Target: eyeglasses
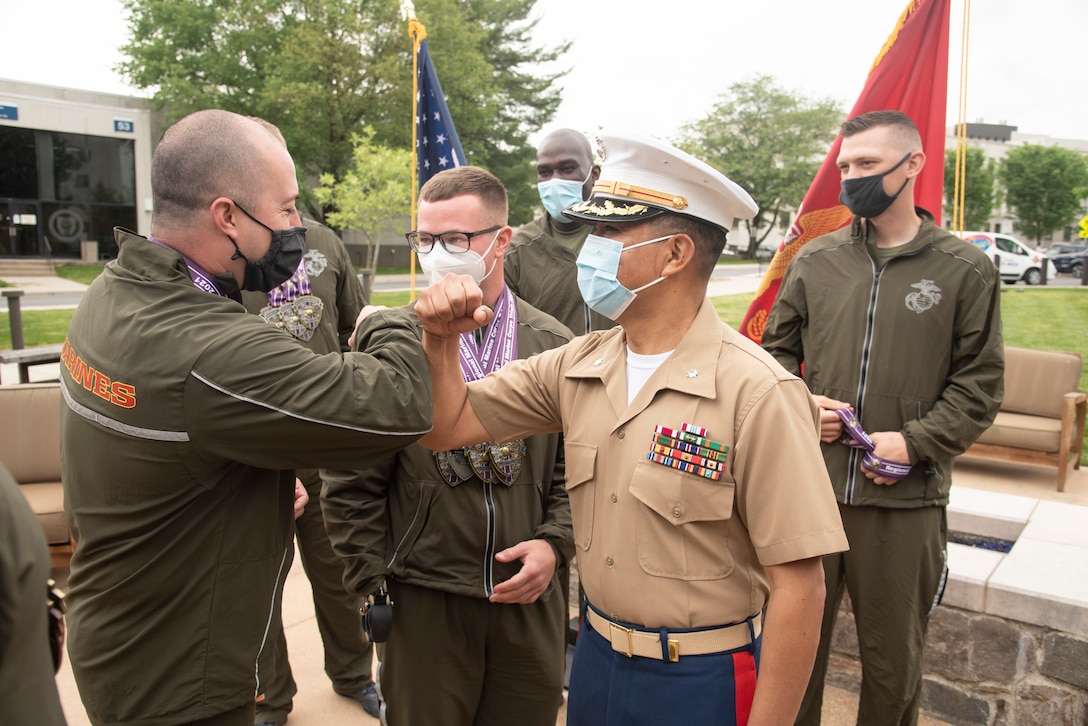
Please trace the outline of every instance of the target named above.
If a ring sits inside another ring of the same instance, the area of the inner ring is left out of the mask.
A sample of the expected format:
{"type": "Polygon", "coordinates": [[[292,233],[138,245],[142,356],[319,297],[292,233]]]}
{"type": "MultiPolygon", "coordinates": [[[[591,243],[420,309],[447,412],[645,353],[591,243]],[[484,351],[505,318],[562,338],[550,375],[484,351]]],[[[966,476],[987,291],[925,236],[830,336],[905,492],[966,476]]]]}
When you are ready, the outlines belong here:
{"type": "Polygon", "coordinates": [[[440,242],[447,252],[458,254],[468,251],[472,237],[500,230],[503,225],[499,225],[473,232],[447,232],[437,235],[416,231],[409,232],[405,235],[411,249],[421,254],[430,253],[436,241],[440,242]]]}

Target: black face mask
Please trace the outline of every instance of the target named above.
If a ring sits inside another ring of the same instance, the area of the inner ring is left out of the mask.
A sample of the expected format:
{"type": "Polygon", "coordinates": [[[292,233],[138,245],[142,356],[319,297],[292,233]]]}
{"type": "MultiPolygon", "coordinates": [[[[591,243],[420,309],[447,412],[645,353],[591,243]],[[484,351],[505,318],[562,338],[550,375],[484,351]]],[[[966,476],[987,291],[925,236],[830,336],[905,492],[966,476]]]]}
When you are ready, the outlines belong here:
{"type": "Polygon", "coordinates": [[[910,158],[912,152],[908,152],[899,162],[885,172],[858,178],[842,180],[839,201],[843,204],[855,215],[866,218],[873,218],[878,216],[888,209],[905,187],[909,180],[908,178],[894,195],[889,195],[885,192],[883,182],[885,177],[899,167],[910,158]]]}
{"type": "Polygon", "coordinates": [[[234,201],[235,206],[256,223],[271,232],[271,242],[268,252],[259,260],[251,261],[242,253],[233,239],[228,236],[236,251],[230,259],[234,260],[240,258],[245,260],[245,272],[241,289],[251,291],[268,292],[288,280],[295,272],[306,249],[306,227],[294,227],[284,230],[273,230],[258,220],[234,201]]]}

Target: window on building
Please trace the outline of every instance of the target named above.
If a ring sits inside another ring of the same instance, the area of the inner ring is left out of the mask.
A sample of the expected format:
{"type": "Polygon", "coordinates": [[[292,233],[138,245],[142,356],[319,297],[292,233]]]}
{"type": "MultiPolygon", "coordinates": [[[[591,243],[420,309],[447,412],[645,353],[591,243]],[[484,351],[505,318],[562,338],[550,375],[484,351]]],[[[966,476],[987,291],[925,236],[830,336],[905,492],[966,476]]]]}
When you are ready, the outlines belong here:
{"type": "Polygon", "coordinates": [[[0,198],[37,199],[38,180],[36,156],[33,130],[14,127],[0,126],[0,198]]]}
{"type": "Polygon", "coordinates": [[[99,256],[105,258],[117,255],[112,230],[114,226],[136,228],[135,140],[0,126],[0,205],[28,202],[37,209],[35,228],[24,230],[35,240],[24,245],[18,254],[80,258],[80,242],[93,240],[99,242],[99,256]]]}

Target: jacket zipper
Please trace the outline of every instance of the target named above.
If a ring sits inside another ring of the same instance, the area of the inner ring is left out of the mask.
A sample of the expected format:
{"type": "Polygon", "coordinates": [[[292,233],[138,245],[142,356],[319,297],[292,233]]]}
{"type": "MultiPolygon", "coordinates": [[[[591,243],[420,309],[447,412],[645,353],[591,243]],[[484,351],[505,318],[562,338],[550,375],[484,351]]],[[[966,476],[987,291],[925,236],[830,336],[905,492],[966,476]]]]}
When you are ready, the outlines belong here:
{"type": "MultiPolygon", "coordinates": [[[[880,283],[884,270],[901,257],[913,257],[928,249],[929,244],[914,251],[900,255],[889,260],[882,268],[878,269],[876,262],[866,249],[873,273],[873,284],[866,319],[866,327],[861,359],[861,365],[855,410],[860,421],[863,413],[863,403],[866,390],[872,339],[874,333],[876,312],[880,283]]],[[[854,450],[850,456],[845,499],[845,504],[854,504],[857,478],[859,474],[860,454],[858,450],[854,450]]]]}
{"type": "Polygon", "coordinates": [[[422,506],[422,491],[417,501],[416,511],[414,515],[412,521],[406,529],[401,539],[397,544],[386,566],[391,571],[400,551],[408,537],[419,520],[422,506]]]}
{"type": "Polygon", "coordinates": [[[496,537],[496,528],[495,505],[492,486],[491,482],[483,482],[483,489],[484,497],[487,513],[487,531],[484,568],[484,580],[485,594],[488,598],[493,594],[494,580],[493,565],[494,561],[496,537]]]}
{"type": "MultiPolygon", "coordinates": [[[[861,420],[864,397],[867,384],[872,339],[874,332],[874,325],[880,281],[883,270],[878,270],[875,261],[870,257],[873,279],[866,317],[866,326],[860,364],[859,381],[856,397],[855,412],[859,420],[861,420]]],[[[849,459],[845,496],[846,504],[854,504],[858,472],[858,450],[853,450],[849,459]]]]}

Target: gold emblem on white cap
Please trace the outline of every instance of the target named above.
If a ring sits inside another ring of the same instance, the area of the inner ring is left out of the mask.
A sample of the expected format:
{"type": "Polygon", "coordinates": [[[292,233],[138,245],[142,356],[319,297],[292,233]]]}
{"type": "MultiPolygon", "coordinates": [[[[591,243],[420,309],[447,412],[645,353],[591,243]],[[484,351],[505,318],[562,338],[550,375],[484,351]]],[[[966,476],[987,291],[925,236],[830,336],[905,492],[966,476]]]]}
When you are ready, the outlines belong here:
{"type": "Polygon", "coordinates": [[[592,200],[582,202],[571,207],[570,211],[575,212],[590,213],[600,217],[615,216],[628,216],[642,213],[648,211],[648,207],[644,205],[635,205],[620,207],[615,205],[609,200],[604,200],[604,204],[600,205],[596,203],[592,200]]]}

